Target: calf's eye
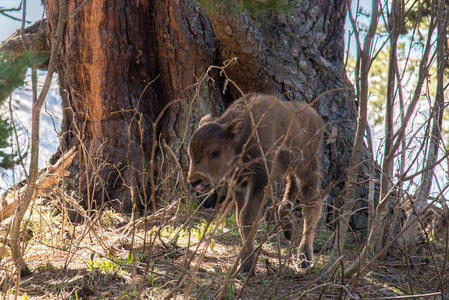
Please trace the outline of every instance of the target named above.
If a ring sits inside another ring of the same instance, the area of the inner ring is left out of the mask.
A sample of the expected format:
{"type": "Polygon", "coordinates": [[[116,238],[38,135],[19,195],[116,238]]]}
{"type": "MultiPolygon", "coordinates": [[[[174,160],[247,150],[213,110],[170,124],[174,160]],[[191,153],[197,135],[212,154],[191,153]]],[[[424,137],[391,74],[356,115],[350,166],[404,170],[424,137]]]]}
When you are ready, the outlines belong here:
{"type": "Polygon", "coordinates": [[[220,154],[220,151],[214,151],[213,153],[212,151],[211,157],[214,158],[218,158],[220,154]]]}

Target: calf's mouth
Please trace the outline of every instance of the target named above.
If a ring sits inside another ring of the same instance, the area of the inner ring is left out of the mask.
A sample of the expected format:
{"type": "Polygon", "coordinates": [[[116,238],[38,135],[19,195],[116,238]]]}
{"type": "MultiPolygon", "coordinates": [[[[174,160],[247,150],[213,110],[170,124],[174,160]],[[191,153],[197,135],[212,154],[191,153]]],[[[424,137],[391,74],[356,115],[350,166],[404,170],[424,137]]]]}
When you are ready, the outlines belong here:
{"type": "Polygon", "coordinates": [[[201,183],[203,181],[201,180],[195,181],[197,182],[192,183],[193,188],[194,187],[197,192],[201,192],[202,193],[206,192],[210,189],[210,185],[208,184],[205,185],[201,183]]]}

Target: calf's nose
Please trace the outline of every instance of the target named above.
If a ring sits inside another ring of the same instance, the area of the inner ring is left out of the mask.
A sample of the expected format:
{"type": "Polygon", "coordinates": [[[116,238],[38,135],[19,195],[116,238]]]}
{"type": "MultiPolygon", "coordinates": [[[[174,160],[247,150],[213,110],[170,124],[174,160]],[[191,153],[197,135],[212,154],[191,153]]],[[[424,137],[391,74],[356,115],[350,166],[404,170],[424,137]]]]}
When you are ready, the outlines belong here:
{"type": "Polygon", "coordinates": [[[203,181],[202,179],[197,177],[197,178],[193,176],[189,176],[187,180],[187,181],[190,185],[194,186],[201,183],[203,181]]]}

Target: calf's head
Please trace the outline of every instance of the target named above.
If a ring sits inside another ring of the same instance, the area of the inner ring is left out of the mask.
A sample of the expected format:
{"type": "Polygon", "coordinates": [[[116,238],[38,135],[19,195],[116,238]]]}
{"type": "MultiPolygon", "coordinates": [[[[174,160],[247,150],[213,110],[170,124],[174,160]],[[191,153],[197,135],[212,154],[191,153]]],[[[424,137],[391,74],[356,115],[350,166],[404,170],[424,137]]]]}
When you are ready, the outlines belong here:
{"type": "Polygon", "coordinates": [[[233,120],[224,124],[221,124],[211,121],[211,115],[206,115],[201,120],[198,128],[191,138],[188,149],[188,153],[190,160],[190,166],[187,181],[199,192],[207,192],[219,185],[220,183],[232,168],[233,159],[236,154],[236,143],[243,131],[244,125],[244,119],[239,119],[233,120]]]}

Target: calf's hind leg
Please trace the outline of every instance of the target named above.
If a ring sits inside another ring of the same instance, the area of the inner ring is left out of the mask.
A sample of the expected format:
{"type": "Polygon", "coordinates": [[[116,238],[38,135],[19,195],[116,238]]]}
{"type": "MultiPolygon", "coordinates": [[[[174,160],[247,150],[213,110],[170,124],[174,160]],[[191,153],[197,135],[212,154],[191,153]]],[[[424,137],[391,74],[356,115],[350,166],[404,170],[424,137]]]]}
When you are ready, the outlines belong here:
{"type": "Polygon", "coordinates": [[[303,233],[300,244],[299,249],[305,256],[306,260],[301,263],[301,267],[305,268],[308,267],[313,260],[313,243],[317,224],[321,216],[322,208],[322,202],[319,196],[319,188],[320,178],[318,172],[301,173],[300,184],[301,196],[300,201],[303,206],[302,213],[304,223],[303,226],[303,233]]]}
{"type": "Polygon", "coordinates": [[[299,188],[297,180],[294,175],[288,175],[286,182],[285,192],[283,198],[283,199],[280,203],[278,209],[278,214],[279,220],[285,236],[288,240],[294,241],[298,234],[298,225],[293,211],[295,203],[298,197],[299,193],[299,188]]]}

